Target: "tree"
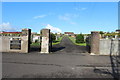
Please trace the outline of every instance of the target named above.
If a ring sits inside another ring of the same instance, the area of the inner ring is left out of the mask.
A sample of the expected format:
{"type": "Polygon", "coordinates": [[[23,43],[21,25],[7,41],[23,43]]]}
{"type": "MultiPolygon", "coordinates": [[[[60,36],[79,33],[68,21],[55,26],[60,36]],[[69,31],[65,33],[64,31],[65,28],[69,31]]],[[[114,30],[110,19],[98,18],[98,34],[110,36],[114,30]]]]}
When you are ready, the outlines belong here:
{"type": "Polygon", "coordinates": [[[35,40],[35,43],[39,42],[37,41],[39,40],[35,40]]]}
{"type": "Polygon", "coordinates": [[[50,36],[51,34],[51,39],[53,43],[56,39],[56,38],[55,34],[51,33],[50,36]]]}
{"type": "Polygon", "coordinates": [[[76,37],[76,43],[84,43],[84,35],[82,34],[78,34],[76,37]]]}
{"type": "Polygon", "coordinates": [[[102,31],[100,31],[101,36],[103,34],[105,33],[102,31]]]}

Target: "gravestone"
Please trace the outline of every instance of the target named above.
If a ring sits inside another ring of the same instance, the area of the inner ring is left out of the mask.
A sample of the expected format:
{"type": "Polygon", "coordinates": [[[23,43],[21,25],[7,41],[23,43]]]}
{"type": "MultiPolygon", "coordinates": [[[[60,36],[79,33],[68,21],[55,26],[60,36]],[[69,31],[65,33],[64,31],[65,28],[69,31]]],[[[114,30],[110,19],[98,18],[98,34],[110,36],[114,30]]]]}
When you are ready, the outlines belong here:
{"type": "Polygon", "coordinates": [[[106,39],[109,39],[108,35],[107,37],[106,35],[106,39]]]}
{"type": "Polygon", "coordinates": [[[42,37],[41,44],[41,53],[50,53],[51,49],[51,44],[50,33],[50,29],[42,29],[41,32],[42,37]]]}
{"type": "Polygon", "coordinates": [[[91,34],[91,54],[99,54],[99,49],[100,39],[100,35],[98,31],[92,31],[91,34]]]}
{"type": "Polygon", "coordinates": [[[119,38],[118,37],[118,35],[115,35],[115,39],[119,38]]]}

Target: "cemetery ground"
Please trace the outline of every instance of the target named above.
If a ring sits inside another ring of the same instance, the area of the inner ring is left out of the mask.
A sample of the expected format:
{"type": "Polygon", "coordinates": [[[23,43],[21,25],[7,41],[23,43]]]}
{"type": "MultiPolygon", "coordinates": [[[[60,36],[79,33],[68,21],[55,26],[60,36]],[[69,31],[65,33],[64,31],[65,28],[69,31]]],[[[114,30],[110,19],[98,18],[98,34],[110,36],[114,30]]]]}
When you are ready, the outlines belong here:
{"type": "MultiPolygon", "coordinates": [[[[40,42],[34,42],[30,44],[31,48],[31,50],[29,51],[34,52],[40,52],[41,49],[40,48],[41,45],[40,42]]],[[[60,39],[59,37],[57,41],[56,39],[53,43],[52,41],[52,45],[56,45],[60,43],[63,37],[60,37],[60,39]]]]}
{"type": "MultiPolygon", "coordinates": [[[[52,41],[52,45],[54,45],[59,44],[63,37],[60,37],[60,39],[59,37],[57,41],[56,39],[53,43],[52,41]]],[[[32,48],[33,47],[38,46],[40,46],[40,42],[35,42],[31,43],[32,48]]]]}
{"type": "MultiPolygon", "coordinates": [[[[109,56],[97,56],[99,55],[93,56],[89,55],[88,51],[87,51],[85,46],[83,46],[75,45],[69,38],[65,36],[61,41],[60,44],[54,45],[51,53],[49,54],[40,54],[40,52],[35,50],[34,51],[27,54],[19,53],[3,53],[3,57],[2,58],[3,62],[2,66],[3,64],[3,78],[113,78],[119,76],[119,71],[114,71],[114,68],[117,68],[113,66],[113,65],[117,64],[113,61],[117,58],[113,58],[109,56]]],[[[114,57],[116,56],[112,56],[114,57]]]]}
{"type": "Polygon", "coordinates": [[[86,45],[85,41],[84,43],[76,43],[76,39],[73,37],[69,37],[69,38],[74,44],[82,46],[86,46],[86,45]]]}

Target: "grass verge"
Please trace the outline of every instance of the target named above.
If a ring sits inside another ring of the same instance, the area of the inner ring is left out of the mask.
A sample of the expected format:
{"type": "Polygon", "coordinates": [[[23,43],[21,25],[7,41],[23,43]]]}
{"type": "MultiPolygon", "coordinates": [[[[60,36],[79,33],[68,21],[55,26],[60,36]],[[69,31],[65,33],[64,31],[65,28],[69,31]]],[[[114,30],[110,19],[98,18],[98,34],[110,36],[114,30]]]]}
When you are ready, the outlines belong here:
{"type": "Polygon", "coordinates": [[[86,46],[86,43],[78,43],[74,42],[77,40],[73,37],[69,37],[70,40],[76,45],[82,46],[86,46]]]}
{"type": "Polygon", "coordinates": [[[60,37],[59,39],[53,42],[52,41],[52,45],[55,45],[60,43],[63,37],[60,37]]]}
{"type": "Polygon", "coordinates": [[[32,46],[40,46],[40,44],[41,43],[38,42],[30,44],[32,46]]]}

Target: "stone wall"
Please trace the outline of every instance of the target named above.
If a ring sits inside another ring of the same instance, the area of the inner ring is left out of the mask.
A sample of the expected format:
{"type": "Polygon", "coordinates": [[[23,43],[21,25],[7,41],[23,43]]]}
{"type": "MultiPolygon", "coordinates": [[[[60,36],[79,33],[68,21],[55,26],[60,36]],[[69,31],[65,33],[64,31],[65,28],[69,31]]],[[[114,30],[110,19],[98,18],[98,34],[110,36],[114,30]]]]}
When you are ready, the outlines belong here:
{"type": "Polygon", "coordinates": [[[15,52],[24,53],[28,53],[30,50],[30,38],[31,30],[29,29],[23,29],[22,31],[22,35],[18,37],[14,36],[0,36],[0,44],[2,44],[1,49],[0,47],[0,52],[15,52]],[[20,39],[18,40],[12,40],[14,39],[20,39]]]}
{"type": "Polygon", "coordinates": [[[27,41],[26,41],[24,37],[23,40],[21,36],[20,38],[22,39],[21,42],[21,49],[20,50],[18,49],[10,49],[10,39],[14,38],[13,37],[7,36],[0,36],[0,43],[2,43],[2,49],[1,47],[0,52],[18,52],[22,53],[20,52],[27,53],[27,49],[26,51],[27,48],[25,46],[27,41]]]}
{"type": "Polygon", "coordinates": [[[120,40],[116,39],[115,40],[109,39],[100,39],[100,46],[99,44],[100,55],[119,55],[120,45],[120,40]]]}
{"type": "Polygon", "coordinates": [[[118,38],[114,39],[116,38],[110,39],[101,38],[100,33],[97,31],[92,31],[91,34],[87,40],[87,48],[90,47],[90,50],[89,48],[91,55],[120,55],[120,51],[119,53],[120,49],[120,39],[118,38]]]}
{"type": "Polygon", "coordinates": [[[9,42],[10,40],[8,36],[0,36],[0,44],[2,45],[0,49],[0,52],[8,52],[9,50],[9,45],[10,43],[9,42]]]}

